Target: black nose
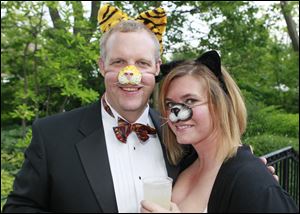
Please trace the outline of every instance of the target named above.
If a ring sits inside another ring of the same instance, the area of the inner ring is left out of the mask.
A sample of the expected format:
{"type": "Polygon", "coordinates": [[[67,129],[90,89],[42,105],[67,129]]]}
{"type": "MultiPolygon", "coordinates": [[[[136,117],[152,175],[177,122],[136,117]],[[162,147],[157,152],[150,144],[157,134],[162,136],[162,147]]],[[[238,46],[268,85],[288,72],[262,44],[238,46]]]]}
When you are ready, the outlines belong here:
{"type": "Polygon", "coordinates": [[[173,113],[177,116],[180,110],[179,108],[175,107],[176,108],[172,108],[171,111],[173,113]]]}

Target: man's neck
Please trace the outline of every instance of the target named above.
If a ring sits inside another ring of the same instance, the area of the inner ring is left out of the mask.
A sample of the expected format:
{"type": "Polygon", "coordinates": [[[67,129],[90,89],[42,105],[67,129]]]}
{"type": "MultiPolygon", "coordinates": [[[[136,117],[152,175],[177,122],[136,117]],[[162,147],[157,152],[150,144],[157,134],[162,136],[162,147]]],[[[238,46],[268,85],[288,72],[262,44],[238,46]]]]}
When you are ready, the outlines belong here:
{"type": "Polygon", "coordinates": [[[117,113],[127,121],[130,123],[133,123],[139,119],[139,118],[143,113],[145,109],[141,112],[134,111],[118,112],[117,110],[117,113]]]}
{"type": "Polygon", "coordinates": [[[106,97],[105,98],[106,102],[113,110],[114,111],[129,123],[133,123],[139,119],[144,112],[148,106],[147,104],[142,110],[138,110],[134,111],[135,110],[129,111],[131,110],[126,111],[121,109],[116,108],[108,101],[106,97]]]}

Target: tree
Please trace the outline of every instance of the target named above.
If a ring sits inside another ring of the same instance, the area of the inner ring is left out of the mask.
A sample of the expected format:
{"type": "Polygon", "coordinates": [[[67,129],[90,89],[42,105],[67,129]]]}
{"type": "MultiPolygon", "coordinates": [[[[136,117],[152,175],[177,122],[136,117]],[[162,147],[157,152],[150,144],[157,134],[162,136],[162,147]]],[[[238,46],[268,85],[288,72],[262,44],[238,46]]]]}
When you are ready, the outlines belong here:
{"type": "Polygon", "coordinates": [[[287,25],[288,31],[288,33],[292,42],[292,44],[294,51],[299,52],[299,36],[297,30],[296,24],[291,14],[291,7],[289,6],[287,1],[280,1],[280,5],[287,25]]]}
{"type": "MultiPolygon", "coordinates": [[[[1,58],[1,65],[3,76],[9,77],[9,79],[1,82],[2,94],[5,99],[2,103],[1,108],[1,113],[7,121],[13,121],[12,118],[20,118],[24,127],[26,126],[26,122],[38,117],[56,113],[85,104],[97,99],[99,92],[95,91],[101,87],[99,78],[97,78],[97,60],[99,51],[97,38],[99,35],[96,30],[95,12],[100,4],[97,2],[93,2],[93,17],[90,18],[91,22],[87,20],[82,20],[83,11],[78,3],[72,3],[74,10],[66,9],[60,7],[60,12],[56,11],[57,16],[62,15],[62,20],[54,19],[53,28],[46,24],[45,17],[45,2],[1,2],[1,6],[5,13],[1,18],[1,45],[2,49],[1,58]],[[73,14],[77,17],[75,23],[71,23],[70,19],[73,14]]],[[[58,7],[57,2],[46,2],[48,7],[52,8],[58,7]]],[[[52,13],[56,12],[51,9],[52,13]]]]}
{"type": "MultiPolygon", "coordinates": [[[[104,91],[103,79],[99,73],[97,63],[99,55],[99,39],[101,35],[100,31],[97,27],[97,12],[102,2],[97,1],[91,1],[91,12],[87,18],[81,1],[72,2],[68,1],[37,1],[3,1],[0,6],[4,12],[1,18],[1,95],[5,98],[1,100],[1,123],[12,124],[18,121],[23,121],[24,127],[35,118],[49,115],[78,107],[96,100],[104,91]],[[47,23],[45,14],[49,11],[51,23],[47,23]]],[[[110,2],[133,17],[146,10],[161,6],[166,9],[168,16],[167,30],[164,37],[164,43],[163,62],[167,57],[194,58],[200,55],[204,50],[215,49],[221,53],[223,63],[237,81],[239,85],[254,102],[264,102],[268,105],[278,105],[287,111],[298,112],[298,90],[299,86],[298,61],[299,56],[292,51],[288,45],[271,37],[269,27],[280,18],[278,11],[276,19],[267,13],[258,18],[256,15],[260,9],[252,2],[243,1],[235,2],[188,1],[140,2],[136,1],[115,1],[110,2]],[[278,91],[278,87],[284,86],[289,88],[288,92],[278,91]]],[[[159,88],[157,83],[151,102],[152,106],[157,107],[159,88]]],[[[277,10],[280,8],[277,2],[277,10]]]]}

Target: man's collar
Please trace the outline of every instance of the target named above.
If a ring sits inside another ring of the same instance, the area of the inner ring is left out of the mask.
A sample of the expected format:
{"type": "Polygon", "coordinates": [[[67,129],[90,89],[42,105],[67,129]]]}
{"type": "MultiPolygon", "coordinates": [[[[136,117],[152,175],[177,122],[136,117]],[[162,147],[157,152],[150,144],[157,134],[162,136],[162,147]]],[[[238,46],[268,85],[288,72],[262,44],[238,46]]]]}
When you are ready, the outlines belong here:
{"type": "MultiPolygon", "coordinates": [[[[150,108],[148,103],[147,105],[141,116],[134,122],[132,123],[138,123],[146,125],[149,125],[149,110],[150,108]]],[[[118,118],[122,118],[123,120],[128,121],[120,115],[110,104],[107,99],[106,95],[105,93],[104,98],[112,113],[117,124],[118,122],[118,118]]],[[[102,105],[103,105],[102,101],[101,104],[102,105]]]]}

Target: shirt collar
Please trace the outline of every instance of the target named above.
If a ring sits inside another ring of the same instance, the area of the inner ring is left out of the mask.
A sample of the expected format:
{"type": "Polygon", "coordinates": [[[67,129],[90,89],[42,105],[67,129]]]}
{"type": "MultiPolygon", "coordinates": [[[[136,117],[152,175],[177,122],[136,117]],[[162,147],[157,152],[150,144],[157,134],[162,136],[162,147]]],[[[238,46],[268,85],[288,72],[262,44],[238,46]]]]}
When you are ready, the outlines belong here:
{"type": "MultiPolygon", "coordinates": [[[[141,116],[134,122],[132,123],[138,123],[146,125],[150,125],[149,120],[149,110],[150,108],[148,102],[147,105],[141,116]]],[[[106,93],[104,96],[104,97],[107,104],[110,108],[116,122],[117,124],[118,122],[118,118],[122,118],[123,120],[128,121],[122,117],[115,109],[111,106],[106,97],[106,93]]],[[[104,112],[109,115],[111,117],[106,111],[104,112]]],[[[101,101],[101,105],[103,106],[103,104],[101,101]]]]}

